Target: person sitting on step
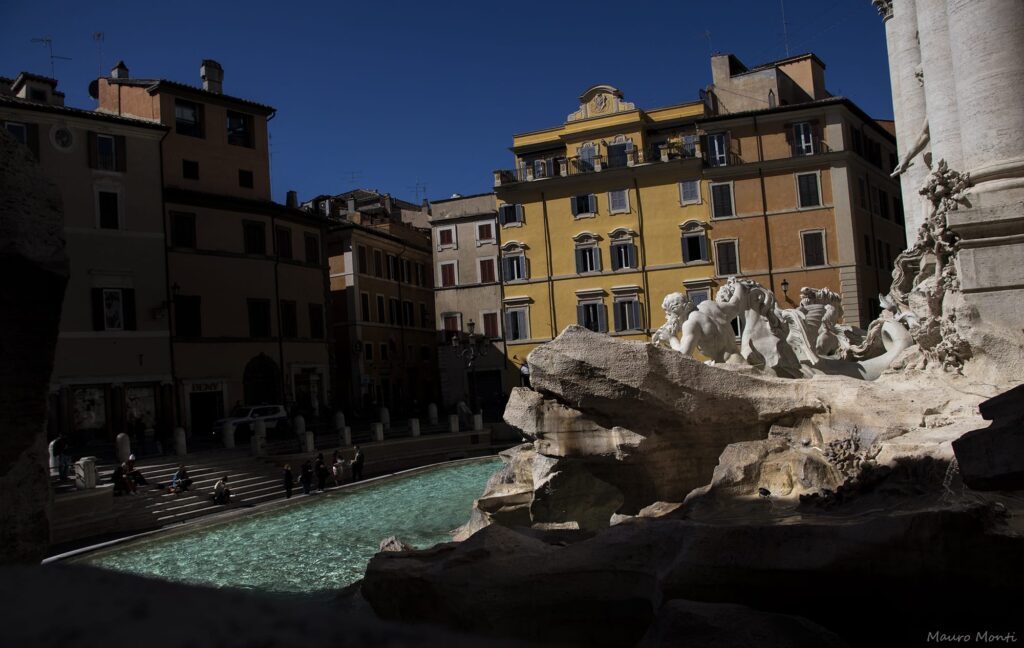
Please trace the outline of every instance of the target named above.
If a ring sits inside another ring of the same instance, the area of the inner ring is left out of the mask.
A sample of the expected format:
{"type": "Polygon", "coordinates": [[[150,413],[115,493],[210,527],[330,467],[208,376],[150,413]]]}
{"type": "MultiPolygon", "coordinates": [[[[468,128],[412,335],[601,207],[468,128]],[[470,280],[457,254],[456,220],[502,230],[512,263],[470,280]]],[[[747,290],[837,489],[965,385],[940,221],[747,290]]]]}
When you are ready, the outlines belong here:
{"type": "Polygon", "coordinates": [[[218,504],[228,504],[230,497],[230,490],[228,486],[228,475],[226,474],[214,485],[214,491],[212,495],[214,502],[218,504]]]}
{"type": "Polygon", "coordinates": [[[175,493],[179,493],[187,491],[193,483],[184,464],[181,464],[173,476],[168,487],[168,492],[175,493]]]}

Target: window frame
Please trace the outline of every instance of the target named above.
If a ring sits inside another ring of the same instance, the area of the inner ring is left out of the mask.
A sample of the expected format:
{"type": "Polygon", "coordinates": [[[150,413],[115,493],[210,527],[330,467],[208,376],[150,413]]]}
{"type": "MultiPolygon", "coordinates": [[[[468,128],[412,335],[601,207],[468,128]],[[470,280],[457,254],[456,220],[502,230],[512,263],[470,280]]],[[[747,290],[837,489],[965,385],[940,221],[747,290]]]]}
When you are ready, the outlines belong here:
{"type": "Polygon", "coordinates": [[[525,219],[525,212],[523,204],[513,203],[506,203],[499,206],[498,211],[498,222],[500,226],[504,228],[509,227],[519,227],[523,226],[525,219]],[[508,212],[511,207],[511,213],[515,218],[510,221],[507,216],[508,212]]]}
{"type": "Polygon", "coordinates": [[[118,186],[105,185],[101,184],[94,186],[95,214],[95,225],[97,229],[116,231],[125,229],[125,212],[123,202],[123,189],[118,186]],[[103,225],[103,218],[101,194],[109,194],[115,196],[116,202],[117,227],[107,227],[103,225]]]}
{"type": "Polygon", "coordinates": [[[578,298],[577,305],[577,324],[582,327],[595,332],[604,333],[608,333],[607,309],[603,297],[597,298],[586,297],[588,298],[578,298]],[[588,309],[594,308],[595,324],[597,328],[591,328],[586,324],[588,319],[588,309]]]}
{"type": "Polygon", "coordinates": [[[372,322],[372,310],[370,293],[366,291],[360,291],[360,321],[365,322],[372,322]]]}
{"type": "Polygon", "coordinates": [[[502,329],[505,340],[509,342],[517,342],[526,341],[531,339],[529,310],[529,304],[517,305],[505,306],[503,310],[502,329]],[[516,326],[510,326],[510,316],[515,316],[517,322],[516,326]]]}
{"type": "Polygon", "coordinates": [[[796,188],[797,206],[798,210],[820,209],[824,207],[823,196],[822,197],[820,170],[806,172],[794,173],[794,180],[796,188]],[[799,179],[803,177],[814,177],[817,202],[816,204],[803,204],[803,196],[799,179]]]}
{"type": "Polygon", "coordinates": [[[291,229],[282,225],[275,225],[275,231],[274,242],[276,255],[280,259],[292,260],[294,258],[291,229]],[[282,244],[282,233],[287,239],[287,254],[282,254],[282,250],[286,248],[282,244]]]}
{"type": "Polygon", "coordinates": [[[310,265],[320,265],[322,257],[320,246],[320,236],[314,233],[308,232],[304,232],[305,262],[310,265]]]}
{"type": "Polygon", "coordinates": [[[245,169],[238,169],[238,177],[239,187],[241,188],[254,189],[254,175],[253,171],[245,169]]]}
{"type": "Polygon", "coordinates": [[[281,337],[285,339],[298,339],[298,313],[297,302],[294,300],[279,300],[280,321],[281,337]]]}
{"type": "Polygon", "coordinates": [[[264,298],[247,298],[247,314],[249,329],[249,337],[258,339],[269,338],[273,338],[273,329],[271,300],[264,298]],[[254,307],[261,307],[265,306],[266,320],[266,335],[258,335],[254,325],[254,307]]]}
{"type": "Polygon", "coordinates": [[[496,340],[501,339],[502,335],[501,317],[499,311],[492,309],[487,310],[483,310],[479,312],[480,332],[482,334],[489,340],[496,340]],[[493,316],[496,329],[496,335],[488,335],[487,330],[487,316],[493,316]]]}
{"type": "Polygon", "coordinates": [[[196,214],[192,212],[169,211],[171,243],[171,247],[185,249],[197,249],[197,223],[196,214]],[[190,235],[189,244],[183,245],[179,239],[179,225],[182,221],[186,221],[191,224],[188,228],[190,235]]]}
{"type": "Polygon", "coordinates": [[[496,228],[497,230],[495,221],[488,221],[480,221],[476,222],[475,227],[476,243],[478,247],[483,245],[497,243],[496,228]],[[486,238],[481,238],[480,233],[480,228],[485,225],[490,228],[490,236],[486,238]]]}
{"type": "Polygon", "coordinates": [[[792,124],[792,130],[793,142],[792,149],[794,156],[806,156],[815,154],[814,128],[811,121],[802,121],[792,124]]]}
{"type": "Polygon", "coordinates": [[[631,213],[631,210],[628,187],[623,189],[613,190],[609,190],[606,197],[609,207],[608,211],[609,215],[627,213],[631,213]],[[624,207],[616,209],[614,206],[613,194],[621,193],[623,197],[624,207]]]}
{"type": "Polygon", "coordinates": [[[182,159],[182,178],[186,180],[193,180],[198,181],[200,178],[199,162],[195,160],[182,159]],[[194,174],[187,171],[187,169],[194,169],[194,174]]]}
{"type": "Polygon", "coordinates": [[[387,309],[386,296],[379,293],[375,295],[375,302],[377,319],[375,320],[380,324],[387,324],[387,309]]]}
{"type": "Polygon", "coordinates": [[[707,233],[703,228],[699,230],[681,231],[681,259],[684,265],[691,265],[706,264],[710,262],[710,248],[707,233]],[[686,260],[688,250],[687,239],[696,239],[703,242],[703,246],[698,242],[698,249],[704,252],[696,259],[686,260]]]}
{"type": "Polygon", "coordinates": [[[500,280],[507,283],[514,282],[526,281],[528,278],[527,261],[525,252],[521,251],[506,253],[501,255],[501,271],[500,280]],[[518,268],[517,277],[513,277],[507,276],[506,267],[506,261],[511,261],[516,259],[516,265],[518,268]]]}
{"type": "Polygon", "coordinates": [[[185,99],[175,98],[175,133],[190,137],[205,138],[204,115],[203,104],[191,101],[185,99]],[[181,121],[178,115],[178,110],[179,104],[186,108],[190,106],[195,109],[195,121],[193,125],[196,132],[187,132],[180,127],[181,121]]]}
{"type": "Polygon", "coordinates": [[[699,179],[694,179],[692,180],[687,180],[679,181],[678,184],[680,206],[685,206],[697,204],[702,204],[702,198],[701,183],[699,179]],[[686,200],[684,192],[683,185],[690,183],[695,184],[697,197],[696,200],[686,200]]]}
{"type": "Polygon", "coordinates": [[[708,165],[712,167],[723,167],[729,165],[729,131],[718,131],[720,132],[708,133],[707,137],[708,147],[708,165]],[[712,143],[721,138],[721,151],[715,151],[717,147],[712,143]]]}
{"type": "Polygon", "coordinates": [[[809,228],[800,230],[800,237],[801,259],[803,268],[821,268],[829,266],[828,261],[826,230],[823,228],[809,228]],[[820,236],[822,264],[812,264],[808,263],[808,250],[805,236],[816,234],[820,236]]]}
{"type": "Polygon", "coordinates": [[[187,295],[175,294],[173,298],[174,318],[173,316],[174,336],[184,338],[197,338],[202,337],[202,308],[201,295],[187,295]],[[194,312],[190,309],[195,306],[194,312]],[[189,307],[183,307],[187,303],[189,307]]]}
{"type": "Polygon", "coordinates": [[[575,219],[596,217],[599,208],[596,194],[590,193],[588,194],[578,194],[569,197],[571,210],[572,214],[575,219]],[[588,211],[579,211],[580,206],[579,201],[585,197],[588,211]]]}
{"type": "Polygon", "coordinates": [[[226,140],[229,145],[250,148],[255,148],[255,120],[252,115],[238,111],[231,110],[227,110],[225,126],[226,130],[226,140]],[[244,138],[240,138],[239,134],[241,129],[232,127],[232,118],[240,118],[243,123],[244,131],[244,138]]]}
{"type": "Polygon", "coordinates": [[[600,247],[596,241],[577,244],[574,250],[574,254],[576,262],[576,274],[582,275],[587,274],[598,274],[602,272],[602,263],[600,247]]]}
{"type": "Polygon", "coordinates": [[[457,250],[458,246],[457,227],[453,225],[449,226],[441,226],[436,228],[437,235],[436,244],[437,251],[447,250],[448,249],[457,250]],[[450,234],[451,238],[450,242],[446,243],[442,241],[442,234],[450,234]]]}
{"type": "Polygon", "coordinates": [[[119,171],[118,156],[118,144],[116,136],[105,133],[95,133],[96,159],[96,169],[104,171],[119,171]],[[101,142],[109,142],[109,155],[104,155],[101,151],[101,142]]]}
{"type": "Polygon", "coordinates": [[[490,284],[497,283],[499,275],[497,256],[491,256],[487,257],[477,257],[477,278],[479,284],[490,284]],[[486,261],[491,264],[492,272],[492,279],[489,281],[484,281],[483,267],[486,261]]]}
{"type": "Polygon", "coordinates": [[[638,292],[614,297],[612,305],[613,309],[613,324],[614,332],[622,334],[639,333],[644,332],[643,317],[643,311],[638,292]],[[635,326],[619,328],[618,324],[623,323],[624,320],[631,319],[635,313],[636,319],[635,326]],[[620,315],[619,305],[632,304],[631,312],[628,317],[626,311],[622,311],[620,315]]]}
{"type": "Polygon", "coordinates": [[[711,219],[716,220],[731,218],[735,218],[737,214],[734,191],[734,181],[730,181],[709,183],[709,194],[711,205],[711,219]],[[715,187],[728,186],[731,214],[718,216],[716,212],[715,187]]]}
{"type": "Polygon", "coordinates": [[[460,286],[459,281],[458,260],[438,261],[438,288],[447,288],[460,286]],[[449,284],[445,284],[444,269],[446,267],[452,267],[452,274],[453,282],[449,284]]]}
{"type": "Polygon", "coordinates": [[[714,260],[716,276],[721,277],[737,276],[741,274],[741,267],[739,251],[739,238],[728,238],[713,241],[715,258],[714,260]],[[734,272],[723,272],[720,264],[722,257],[719,250],[720,246],[730,244],[733,246],[736,267],[734,272]]]}
{"type": "Polygon", "coordinates": [[[244,254],[251,255],[267,256],[266,222],[246,219],[242,221],[243,227],[243,248],[244,254]],[[250,231],[255,231],[258,227],[262,241],[261,251],[250,251],[250,231]]]}

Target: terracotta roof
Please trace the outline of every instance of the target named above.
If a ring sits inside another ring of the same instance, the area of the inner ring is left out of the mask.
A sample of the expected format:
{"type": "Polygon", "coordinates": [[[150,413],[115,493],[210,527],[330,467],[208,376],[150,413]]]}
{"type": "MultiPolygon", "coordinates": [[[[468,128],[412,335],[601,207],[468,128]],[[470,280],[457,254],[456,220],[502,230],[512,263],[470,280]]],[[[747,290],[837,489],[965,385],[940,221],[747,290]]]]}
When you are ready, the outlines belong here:
{"type": "Polygon", "coordinates": [[[705,117],[695,120],[698,124],[744,118],[745,117],[794,111],[820,106],[835,105],[844,105],[860,118],[865,124],[869,125],[895,144],[895,137],[889,131],[878,124],[875,119],[869,116],[853,102],[848,97],[835,96],[801,103],[782,105],[771,108],[765,108],[705,117]]]}
{"type": "Polygon", "coordinates": [[[108,83],[116,85],[126,85],[140,87],[145,87],[150,94],[154,94],[161,88],[182,91],[189,94],[202,97],[208,100],[222,100],[226,102],[243,104],[260,110],[267,113],[277,112],[274,107],[246,99],[219,93],[211,92],[200,87],[175,81],[160,79],[142,79],[138,78],[118,79],[111,77],[107,77],[108,83]]]}
{"type": "Polygon", "coordinates": [[[112,114],[64,106],[58,106],[36,102],[12,96],[0,95],[0,105],[9,106],[42,112],[62,114],[133,126],[165,130],[169,129],[159,123],[147,120],[118,116],[112,114]]]}

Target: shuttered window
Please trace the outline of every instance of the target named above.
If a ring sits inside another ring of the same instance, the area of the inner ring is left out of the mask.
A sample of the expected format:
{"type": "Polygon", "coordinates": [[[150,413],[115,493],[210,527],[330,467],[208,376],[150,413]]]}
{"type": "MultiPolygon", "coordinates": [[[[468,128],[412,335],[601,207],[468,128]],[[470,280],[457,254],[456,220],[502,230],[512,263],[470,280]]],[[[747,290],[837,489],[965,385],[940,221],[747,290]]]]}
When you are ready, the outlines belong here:
{"type": "Polygon", "coordinates": [[[820,231],[813,231],[801,233],[803,246],[804,262],[805,267],[825,266],[824,232],[820,231]]]}
{"type": "Polygon", "coordinates": [[[717,264],[717,273],[721,276],[728,276],[738,274],[738,263],[737,246],[736,241],[719,241],[715,243],[717,264]]]}
{"type": "Polygon", "coordinates": [[[642,330],[640,305],[639,300],[635,298],[621,299],[614,302],[614,326],[616,332],[642,330]]]}
{"type": "Polygon", "coordinates": [[[577,309],[578,324],[583,327],[596,332],[608,332],[606,306],[600,302],[586,302],[578,304],[577,309]]]}
{"type": "Polygon", "coordinates": [[[636,245],[631,241],[614,242],[611,246],[612,270],[617,270],[637,267],[636,252],[636,245]]]}
{"type": "Polygon", "coordinates": [[[708,261],[707,239],[705,233],[693,233],[689,234],[684,234],[682,238],[682,258],[685,263],[691,263],[704,261],[708,261]]]}

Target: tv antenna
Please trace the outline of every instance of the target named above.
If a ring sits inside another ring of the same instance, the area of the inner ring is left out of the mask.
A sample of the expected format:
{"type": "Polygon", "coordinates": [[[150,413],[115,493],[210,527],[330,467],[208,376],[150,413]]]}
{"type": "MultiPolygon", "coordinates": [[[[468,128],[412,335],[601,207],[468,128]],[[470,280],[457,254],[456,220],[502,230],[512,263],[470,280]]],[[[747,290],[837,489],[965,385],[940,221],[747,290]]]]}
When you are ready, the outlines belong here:
{"type": "Polygon", "coordinates": [[[783,36],[784,45],[785,51],[785,56],[788,58],[790,55],[788,36],[787,22],[785,16],[784,0],[780,0],[780,6],[782,18],[783,36]]]}
{"type": "Polygon", "coordinates": [[[348,178],[348,183],[353,189],[357,188],[357,182],[361,176],[361,172],[355,171],[348,171],[343,174],[348,178]]]}
{"type": "Polygon", "coordinates": [[[423,183],[417,178],[414,185],[407,188],[414,190],[415,194],[415,201],[418,203],[421,199],[421,195],[424,200],[427,196],[427,185],[423,183]]]}
{"type": "Polygon", "coordinates": [[[709,30],[705,29],[702,36],[706,39],[707,43],[709,56],[713,54],[712,46],[711,41],[711,33],[709,30]]]}
{"type": "Polygon", "coordinates": [[[104,76],[103,75],[102,51],[104,39],[104,32],[93,32],[92,38],[96,44],[97,50],[98,77],[104,76]]]}
{"type": "Polygon", "coordinates": [[[69,57],[53,55],[52,38],[47,36],[45,37],[32,38],[31,42],[36,43],[40,43],[44,45],[48,48],[49,57],[51,69],[51,78],[56,78],[55,71],[55,67],[54,63],[55,59],[66,60],[73,60],[69,57]]]}

